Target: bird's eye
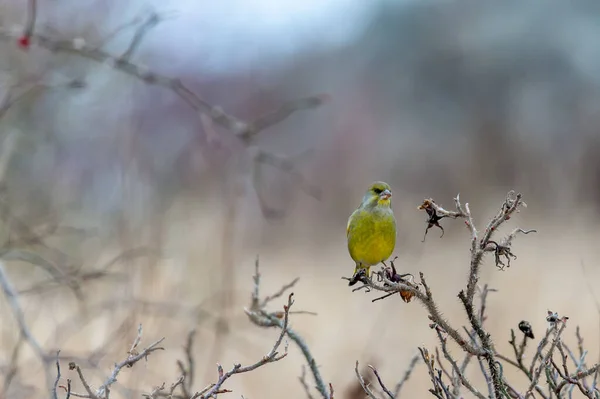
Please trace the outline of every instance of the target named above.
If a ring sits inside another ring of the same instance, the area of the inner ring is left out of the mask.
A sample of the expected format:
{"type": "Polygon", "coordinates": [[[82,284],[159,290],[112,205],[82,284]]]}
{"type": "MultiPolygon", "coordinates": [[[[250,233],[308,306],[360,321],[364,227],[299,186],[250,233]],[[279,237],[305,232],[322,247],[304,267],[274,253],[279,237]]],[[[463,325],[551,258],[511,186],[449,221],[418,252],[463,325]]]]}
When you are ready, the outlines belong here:
{"type": "Polygon", "coordinates": [[[382,193],[383,189],[382,191],[380,188],[374,188],[373,190],[377,195],[378,193],[378,195],[382,193]]]}

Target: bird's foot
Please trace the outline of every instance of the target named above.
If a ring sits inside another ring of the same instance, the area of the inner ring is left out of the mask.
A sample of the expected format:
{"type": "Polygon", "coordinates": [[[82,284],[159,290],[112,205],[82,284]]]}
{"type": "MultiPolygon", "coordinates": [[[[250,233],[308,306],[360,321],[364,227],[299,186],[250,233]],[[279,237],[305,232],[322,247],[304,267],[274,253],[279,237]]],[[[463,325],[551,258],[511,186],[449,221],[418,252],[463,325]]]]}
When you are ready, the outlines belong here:
{"type": "Polygon", "coordinates": [[[363,280],[367,277],[366,274],[366,269],[358,269],[352,277],[348,279],[349,281],[348,285],[351,286],[355,285],[358,281],[364,282],[363,280]]]}

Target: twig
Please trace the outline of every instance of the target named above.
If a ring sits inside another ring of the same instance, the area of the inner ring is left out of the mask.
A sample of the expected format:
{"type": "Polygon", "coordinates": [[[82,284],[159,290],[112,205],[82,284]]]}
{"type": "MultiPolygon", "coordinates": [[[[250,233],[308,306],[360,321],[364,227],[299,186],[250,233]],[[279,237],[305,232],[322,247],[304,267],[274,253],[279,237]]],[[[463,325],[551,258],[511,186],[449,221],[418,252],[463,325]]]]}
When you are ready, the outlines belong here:
{"type": "Polygon", "coordinates": [[[554,334],[554,338],[551,344],[550,348],[546,354],[542,359],[537,369],[532,373],[532,377],[530,386],[525,395],[525,399],[534,394],[532,392],[537,384],[541,374],[544,368],[548,365],[554,351],[562,333],[566,327],[566,323],[563,321],[561,327],[558,329],[555,323],[550,329],[554,334]]]}
{"type": "Polygon", "coordinates": [[[231,391],[221,388],[225,381],[235,374],[238,374],[252,371],[266,364],[276,362],[284,358],[287,354],[287,345],[284,353],[280,355],[278,351],[284,337],[288,331],[289,314],[289,310],[293,304],[293,293],[291,293],[288,298],[288,302],[286,306],[284,306],[284,316],[280,334],[273,347],[269,353],[257,362],[251,365],[243,367],[239,364],[234,365],[232,369],[227,372],[224,371],[221,365],[218,365],[218,373],[219,377],[217,382],[213,384],[201,391],[194,394],[190,399],[194,399],[198,398],[203,399],[215,396],[220,393],[229,392],[231,391]]]}
{"type": "Polygon", "coordinates": [[[133,54],[137,49],[146,34],[161,21],[160,15],[155,12],[151,12],[149,17],[139,26],[134,35],[134,36],[127,49],[119,58],[119,62],[126,62],[130,59],[133,54]]]}
{"type": "MultiPolygon", "coordinates": [[[[586,273],[585,265],[582,258],[580,264],[585,278],[586,286],[588,290],[594,301],[597,313],[599,331],[598,335],[599,343],[600,348],[600,302],[595,294],[589,278],[587,278],[586,273]]],[[[594,380],[594,388],[597,378],[599,373],[596,373],[594,380]]],[[[598,363],[600,363],[600,353],[599,351],[598,359],[598,363]]]]}
{"type": "MultiPolygon", "coordinates": [[[[480,399],[486,399],[486,397],[479,392],[466,378],[464,374],[460,370],[457,363],[452,357],[448,351],[446,343],[446,338],[442,334],[442,332],[438,329],[436,329],[436,332],[440,341],[443,354],[447,361],[450,363],[455,374],[460,380],[463,386],[464,386],[475,396],[480,399]]],[[[491,396],[492,399],[497,397],[495,396],[491,396]]]]}
{"type": "Polygon", "coordinates": [[[443,395],[445,390],[446,389],[442,388],[441,377],[437,376],[434,368],[434,359],[430,355],[426,348],[418,347],[420,353],[428,370],[431,382],[432,382],[433,388],[429,390],[436,398],[440,399],[444,399],[443,395]]]}
{"type": "MultiPolygon", "coordinates": [[[[105,65],[109,65],[120,71],[137,78],[149,84],[160,86],[171,90],[192,108],[207,115],[217,124],[232,132],[245,141],[249,140],[262,131],[284,120],[296,111],[314,108],[319,106],[329,99],[327,95],[319,95],[290,101],[283,104],[277,109],[262,116],[249,123],[244,122],[224,112],[221,108],[213,106],[193,92],[178,79],[164,76],[154,72],[145,67],[141,67],[122,57],[116,57],[102,50],[75,40],[56,40],[48,36],[33,32],[32,36],[36,44],[50,51],[55,52],[72,54],[93,60],[105,65]]],[[[12,39],[11,33],[0,29],[0,39],[12,39]]]]}
{"type": "Polygon", "coordinates": [[[24,31],[23,31],[22,35],[19,39],[18,43],[21,47],[25,49],[29,47],[30,43],[35,27],[37,15],[37,0],[28,0],[28,7],[27,20],[24,31]]]}
{"type": "Polygon", "coordinates": [[[421,358],[420,354],[415,354],[411,360],[407,369],[404,375],[400,381],[399,381],[394,390],[394,398],[399,398],[401,390],[402,390],[403,386],[410,377],[412,372],[421,358]]]}
{"type": "Polygon", "coordinates": [[[94,392],[89,384],[86,379],[79,365],[74,362],[70,362],[69,365],[69,369],[71,370],[75,369],[82,384],[86,393],[86,395],[76,394],[74,394],[74,396],[81,397],[85,397],[93,399],[99,399],[99,396],[95,393],[94,392]]]}
{"type": "MultiPolygon", "coordinates": [[[[128,357],[120,363],[116,364],[111,374],[101,386],[96,390],[96,396],[101,397],[105,396],[110,386],[116,382],[116,378],[124,366],[125,367],[131,367],[139,361],[146,358],[151,353],[158,350],[164,350],[164,348],[158,346],[165,338],[163,337],[151,344],[141,352],[138,354],[134,354],[135,352],[130,351],[128,357]]],[[[135,349],[141,339],[141,324],[136,339],[131,349],[135,349]]]]}
{"type": "Polygon", "coordinates": [[[299,380],[306,394],[308,399],[314,399],[314,398],[310,391],[310,387],[308,385],[306,381],[306,368],[303,364],[302,368],[302,372],[300,378],[299,376],[299,380]]]}
{"type": "Polygon", "coordinates": [[[58,384],[60,380],[61,376],[61,372],[60,368],[59,357],[60,351],[57,351],[56,358],[56,362],[57,374],[56,379],[54,383],[52,391],[52,395],[53,399],[58,399],[57,392],[58,384]]]}
{"type": "Polygon", "coordinates": [[[545,336],[542,339],[538,345],[536,352],[533,357],[529,370],[529,376],[533,376],[534,372],[534,368],[537,360],[541,357],[542,357],[542,351],[547,344],[551,333],[555,331],[556,327],[557,326],[551,326],[553,327],[547,329],[545,336]]]}
{"type": "Polygon", "coordinates": [[[184,397],[190,397],[194,379],[195,373],[195,361],[192,354],[192,350],[194,339],[195,334],[196,330],[191,330],[188,334],[184,350],[186,356],[187,366],[186,368],[180,360],[177,363],[184,378],[181,384],[182,389],[184,397]]]}
{"type": "MultiPolygon", "coordinates": [[[[274,327],[283,328],[283,323],[281,319],[282,315],[278,312],[269,313],[259,305],[264,301],[260,301],[260,287],[261,275],[259,271],[259,260],[257,256],[255,263],[255,273],[253,277],[254,282],[251,300],[250,308],[244,310],[251,322],[260,327],[274,327]]],[[[308,346],[301,336],[289,327],[287,327],[287,336],[298,346],[307,362],[315,381],[315,386],[317,390],[324,399],[328,399],[330,394],[317,366],[317,364],[308,346]]]]}
{"type": "Polygon", "coordinates": [[[4,267],[4,262],[0,261],[0,284],[19,328],[21,336],[24,338],[42,363],[46,377],[47,387],[49,388],[53,387],[53,381],[48,368],[49,358],[31,332],[25,320],[25,317],[15,290],[10,281],[4,267]]]}
{"type": "Polygon", "coordinates": [[[360,373],[358,369],[359,363],[360,362],[356,361],[355,368],[355,373],[360,384],[366,394],[372,399],[379,399],[374,392],[373,392],[360,373]]]}
{"type": "Polygon", "coordinates": [[[380,386],[384,392],[388,395],[390,399],[395,399],[395,397],[390,390],[386,387],[381,378],[376,368],[371,365],[368,365],[368,367],[372,370],[376,377],[380,386]]]}
{"type": "Polygon", "coordinates": [[[420,277],[421,283],[425,288],[425,293],[407,282],[393,282],[386,278],[385,274],[381,272],[376,272],[372,275],[380,277],[384,284],[378,284],[371,278],[364,277],[361,281],[364,285],[353,289],[358,290],[364,287],[379,291],[396,293],[402,291],[408,291],[414,295],[425,306],[429,312],[430,318],[447,332],[451,338],[466,351],[476,356],[483,355],[482,351],[476,348],[461,336],[461,334],[448,323],[442,315],[424,278],[424,274],[420,271],[420,277]]]}
{"type": "Polygon", "coordinates": [[[556,391],[559,392],[563,389],[566,384],[571,383],[576,383],[574,382],[592,375],[600,370],[600,364],[596,364],[587,370],[576,373],[571,375],[566,379],[560,382],[556,388],[556,391]]]}
{"type": "Polygon", "coordinates": [[[265,297],[261,303],[260,304],[260,308],[264,308],[271,301],[280,297],[287,291],[295,286],[295,285],[299,280],[299,278],[296,278],[289,283],[284,285],[275,293],[269,296],[265,297]]]}
{"type": "Polygon", "coordinates": [[[131,367],[139,361],[147,358],[150,353],[159,350],[164,350],[164,348],[157,346],[165,339],[164,337],[151,344],[141,352],[138,354],[135,350],[141,341],[142,333],[142,325],[140,324],[138,328],[138,332],[135,339],[132,344],[126,359],[116,364],[111,374],[99,388],[94,392],[88,383],[79,365],[74,362],[69,363],[69,370],[76,370],[87,394],[85,395],[71,393],[73,396],[86,398],[97,399],[103,398],[108,399],[110,386],[116,382],[118,375],[124,367],[131,367]]]}

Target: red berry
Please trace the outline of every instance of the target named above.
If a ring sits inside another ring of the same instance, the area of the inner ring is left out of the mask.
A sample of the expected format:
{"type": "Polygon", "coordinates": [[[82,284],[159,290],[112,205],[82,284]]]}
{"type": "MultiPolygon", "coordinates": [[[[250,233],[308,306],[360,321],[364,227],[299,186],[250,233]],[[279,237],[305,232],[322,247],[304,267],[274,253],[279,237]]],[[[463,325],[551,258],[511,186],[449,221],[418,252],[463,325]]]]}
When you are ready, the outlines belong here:
{"type": "Polygon", "coordinates": [[[18,44],[22,49],[26,49],[29,48],[30,44],[30,37],[27,35],[22,35],[18,40],[18,44]]]}

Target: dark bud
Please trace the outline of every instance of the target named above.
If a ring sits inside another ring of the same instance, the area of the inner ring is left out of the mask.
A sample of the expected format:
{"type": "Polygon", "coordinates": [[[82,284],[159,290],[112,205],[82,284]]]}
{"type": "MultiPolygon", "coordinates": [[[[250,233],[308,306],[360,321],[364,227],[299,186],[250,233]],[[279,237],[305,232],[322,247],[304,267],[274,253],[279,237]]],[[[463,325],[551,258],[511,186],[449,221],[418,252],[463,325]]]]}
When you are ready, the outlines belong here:
{"type": "Polygon", "coordinates": [[[548,315],[546,319],[549,323],[556,323],[559,321],[559,317],[558,313],[550,311],[547,311],[548,315]]]}
{"type": "Polygon", "coordinates": [[[531,324],[527,321],[524,320],[520,322],[518,326],[520,331],[524,333],[525,336],[531,339],[534,339],[534,333],[533,335],[531,324]]]}

